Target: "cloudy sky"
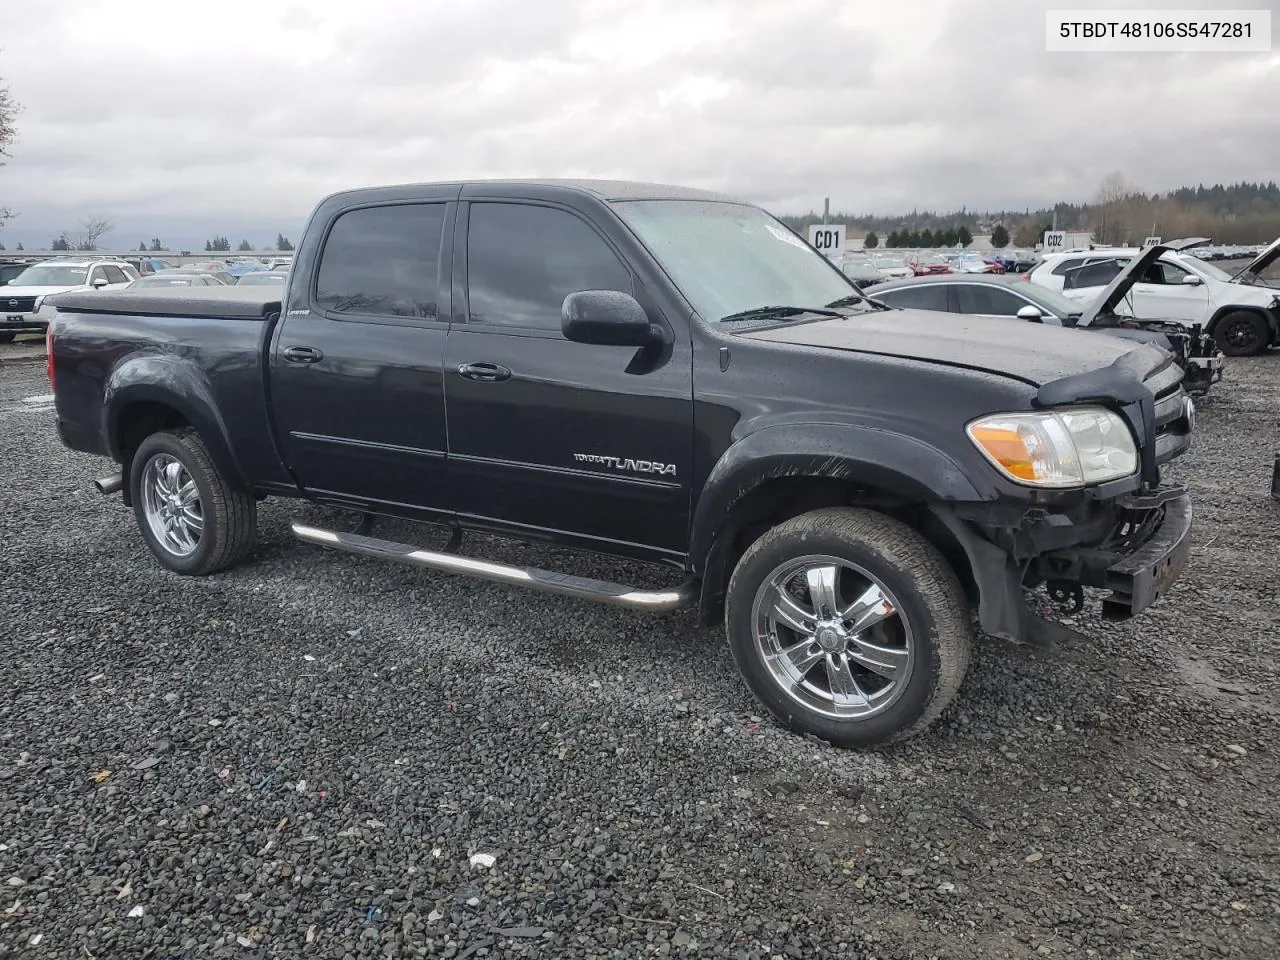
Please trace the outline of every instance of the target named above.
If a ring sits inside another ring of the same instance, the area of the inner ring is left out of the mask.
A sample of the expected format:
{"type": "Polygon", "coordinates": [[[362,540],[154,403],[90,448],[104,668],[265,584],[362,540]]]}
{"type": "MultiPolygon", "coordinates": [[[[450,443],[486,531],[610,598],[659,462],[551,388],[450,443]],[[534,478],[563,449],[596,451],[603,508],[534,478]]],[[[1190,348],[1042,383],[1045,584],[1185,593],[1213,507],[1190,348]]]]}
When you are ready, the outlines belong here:
{"type": "MultiPolygon", "coordinates": [[[[1045,8],[1100,10],[1121,4],[1003,0],[314,0],[131,3],[103,0],[2,0],[0,78],[23,108],[11,159],[0,171],[0,202],[21,212],[0,237],[45,246],[49,234],[94,214],[115,219],[117,247],[153,236],[273,239],[279,229],[296,236],[312,205],[329,190],[376,183],[510,176],[588,176],[676,182],[733,192],[780,212],[804,212],[830,195],[834,208],[889,213],[919,208],[1013,208],[1088,197],[1110,169],[1151,191],[1192,183],[1275,178],[1280,157],[1280,43],[1272,54],[1070,54],[1045,52],[1045,8]]],[[[1195,8],[1194,2],[1127,0],[1123,7],[1195,8]]],[[[1270,8],[1280,26],[1280,0],[1239,0],[1231,5],[1270,8]]]]}

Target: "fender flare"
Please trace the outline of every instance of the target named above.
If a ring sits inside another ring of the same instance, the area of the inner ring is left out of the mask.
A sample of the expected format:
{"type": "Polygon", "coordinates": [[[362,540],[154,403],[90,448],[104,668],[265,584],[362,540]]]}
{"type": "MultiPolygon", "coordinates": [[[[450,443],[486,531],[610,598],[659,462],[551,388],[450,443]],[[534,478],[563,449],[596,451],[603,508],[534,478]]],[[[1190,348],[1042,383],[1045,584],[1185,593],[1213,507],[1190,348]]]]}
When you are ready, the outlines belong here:
{"type": "Polygon", "coordinates": [[[885,429],[838,423],[807,423],[769,426],[754,432],[733,443],[713,466],[696,504],[691,527],[689,562],[692,572],[702,579],[702,612],[705,621],[720,601],[731,561],[723,535],[731,514],[742,498],[769,481],[781,478],[825,478],[857,483],[902,495],[904,500],[922,503],[995,500],[998,495],[993,486],[981,490],[952,457],[921,440],[885,429]]]}
{"type": "Polygon", "coordinates": [[[128,471],[129,464],[124,462],[125,452],[120,447],[120,425],[130,406],[137,403],[154,403],[169,407],[178,412],[199,435],[218,469],[232,486],[242,490],[248,489],[247,481],[233,450],[225,423],[219,411],[206,375],[196,366],[180,357],[154,354],[136,354],[129,357],[113,370],[106,383],[103,396],[102,430],[110,455],[128,471]]]}

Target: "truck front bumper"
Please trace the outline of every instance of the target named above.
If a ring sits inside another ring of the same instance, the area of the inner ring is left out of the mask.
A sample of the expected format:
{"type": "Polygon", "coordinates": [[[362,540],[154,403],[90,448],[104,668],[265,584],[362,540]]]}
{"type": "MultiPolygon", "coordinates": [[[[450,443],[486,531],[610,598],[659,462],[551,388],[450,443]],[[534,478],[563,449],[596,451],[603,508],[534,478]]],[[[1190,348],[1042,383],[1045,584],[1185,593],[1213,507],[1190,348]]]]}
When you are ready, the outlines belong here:
{"type": "Polygon", "coordinates": [[[1027,591],[1046,584],[1054,594],[1081,596],[1083,586],[1110,590],[1100,610],[1104,619],[1123,620],[1142,612],[1156,602],[1180,576],[1189,555],[1193,508],[1185,488],[1165,488],[1145,494],[1135,494],[1071,513],[993,505],[962,504],[934,506],[933,512],[954,535],[967,555],[979,598],[979,622],[986,633],[1016,641],[1046,645],[1067,638],[1071,631],[1036,614],[1026,603],[1027,591]]]}

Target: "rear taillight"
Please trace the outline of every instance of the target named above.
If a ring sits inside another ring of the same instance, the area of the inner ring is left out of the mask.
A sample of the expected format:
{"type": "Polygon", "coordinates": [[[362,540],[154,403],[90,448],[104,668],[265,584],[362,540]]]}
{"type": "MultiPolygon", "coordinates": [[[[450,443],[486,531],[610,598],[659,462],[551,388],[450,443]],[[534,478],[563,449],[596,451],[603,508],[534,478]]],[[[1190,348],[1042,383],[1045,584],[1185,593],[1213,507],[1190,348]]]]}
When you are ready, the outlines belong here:
{"type": "Polygon", "coordinates": [[[53,328],[51,324],[46,329],[46,350],[47,354],[46,363],[46,369],[51,389],[54,389],[55,380],[54,361],[54,343],[53,328]]]}
{"type": "Polygon", "coordinates": [[[1021,279],[1025,281],[1030,281],[1031,277],[1030,273],[1021,273],[1021,279]]]}

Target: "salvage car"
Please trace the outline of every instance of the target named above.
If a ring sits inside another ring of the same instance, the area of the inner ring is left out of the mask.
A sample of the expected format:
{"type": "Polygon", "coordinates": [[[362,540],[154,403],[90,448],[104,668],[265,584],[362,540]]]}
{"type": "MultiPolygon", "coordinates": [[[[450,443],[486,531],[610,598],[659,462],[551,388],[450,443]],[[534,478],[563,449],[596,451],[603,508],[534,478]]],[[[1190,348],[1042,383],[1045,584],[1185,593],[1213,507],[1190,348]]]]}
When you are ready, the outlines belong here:
{"type": "Polygon", "coordinates": [[[1190,549],[1191,499],[1161,471],[1191,445],[1193,410],[1170,355],[1147,345],[1033,324],[890,309],[865,298],[841,271],[765,210],[724,196],[676,187],[602,181],[514,181],[366,188],[330,195],[312,212],[284,290],[259,287],[60,296],[47,341],[59,436],[69,448],[111,458],[120,467],[96,483],[103,494],[121,492],[153,557],[175,574],[208,575],[245,560],[255,548],[257,501],[266,497],[302,498],[364,514],[357,530],[295,519],[291,532],[306,544],[641,610],[697,609],[704,623],[722,622],[746,684],[783,725],[845,747],[884,743],[928,728],[956,694],[970,659],[973,609],[988,635],[1048,645],[1077,636],[1026,598],[1042,588],[1062,609],[1079,609],[1087,586],[1101,589],[1104,618],[1125,619],[1151,606],[1178,579],[1190,549]],[[649,562],[671,571],[672,584],[655,590],[464,556],[461,541],[472,530],[649,562]],[[453,533],[443,550],[372,536],[374,518],[384,516],[442,525],[453,533]]]}
{"type": "Polygon", "coordinates": [[[1221,379],[1224,357],[1212,339],[1200,328],[1162,320],[1138,320],[1121,308],[1136,279],[1148,263],[1158,258],[1163,248],[1150,248],[1142,252],[1092,304],[1085,304],[1022,279],[999,275],[958,275],[883,282],[863,289],[867,296],[897,308],[925,309],[954,314],[1007,318],[1105,333],[1116,337],[1157,346],[1171,353],[1184,372],[1183,387],[1190,395],[1203,396],[1221,379]]]}
{"type": "MultiPolygon", "coordinates": [[[[1279,238],[1233,275],[1186,252],[1205,242],[1202,238],[1163,243],[1163,256],[1148,265],[1131,292],[1132,313],[1140,319],[1158,319],[1203,327],[1229,357],[1257,354],[1280,341],[1280,292],[1259,279],[1280,254],[1279,238]]],[[[1032,281],[1083,301],[1090,301],[1140,252],[1138,248],[1050,255],[1028,275],[1032,281]]]]}

